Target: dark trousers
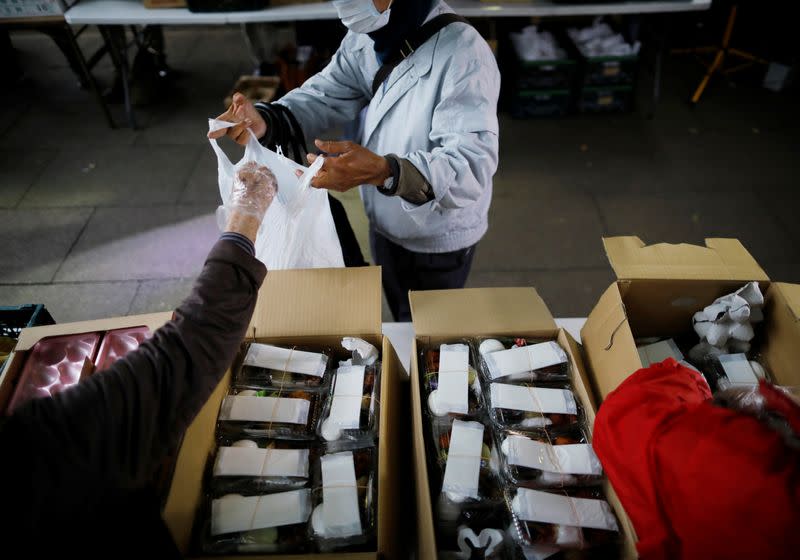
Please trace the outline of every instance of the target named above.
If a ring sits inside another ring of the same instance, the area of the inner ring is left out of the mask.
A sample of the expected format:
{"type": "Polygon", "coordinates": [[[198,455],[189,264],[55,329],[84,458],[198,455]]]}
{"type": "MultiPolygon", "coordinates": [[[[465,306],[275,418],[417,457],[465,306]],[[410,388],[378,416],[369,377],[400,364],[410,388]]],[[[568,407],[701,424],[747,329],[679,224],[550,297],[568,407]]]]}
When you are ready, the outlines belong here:
{"type": "Polygon", "coordinates": [[[410,251],[392,242],[371,229],[370,240],[373,257],[378,265],[382,265],[382,283],[389,306],[396,321],[411,321],[411,316],[408,295],[409,290],[455,289],[464,287],[472,264],[475,246],[460,250],[446,253],[418,253],[410,251]]]}

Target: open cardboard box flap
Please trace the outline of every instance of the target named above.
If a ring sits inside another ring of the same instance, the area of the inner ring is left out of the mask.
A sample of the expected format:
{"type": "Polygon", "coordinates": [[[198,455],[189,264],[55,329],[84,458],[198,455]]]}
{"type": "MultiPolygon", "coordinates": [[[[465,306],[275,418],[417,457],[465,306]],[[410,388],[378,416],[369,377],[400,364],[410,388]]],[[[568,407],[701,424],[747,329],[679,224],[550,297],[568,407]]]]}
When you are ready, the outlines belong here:
{"type": "Polygon", "coordinates": [[[457,290],[438,290],[410,292],[409,297],[414,328],[416,336],[474,336],[495,334],[500,335],[534,331],[554,331],[556,327],[554,320],[548,308],[534,288],[478,288],[457,290]]]}
{"type": "Polygon", "coordinates": [[[796,323],[798,323],[798,329],[800,329],[800,284],[776,283],[773,285],[783,296],[788,310],[793,316],[796,323]]]}
{"type": "Polygon", "coordinates": [[[381,267],[359,267],[354,268],[290,270],[270,271],[262,285],[248,334],[257,338],[302,336],[381,334],[381,267]]]}
{"type": "Polygon", "coordinates": [[[739,241],[735,239],[713,238],[705,239],[706,247],[687,244],[672,244],[662,243],[647,245],[639,238],[634,236],[604,238],[603,241],[608,259],[617,277],[622,280],[645,279],[686,279],[699,280],[768,281],[768,276],[739,241]]]}
{"type": "Polygon", "coordinates": [[[765,321],[763,328],[766,329],[762,354],[773,377],[778,384],[789,386],[800,387],[800,370],[797,366],[800,361],[800,306],[800,284],[773,283],[766,296],[765,321]]]}

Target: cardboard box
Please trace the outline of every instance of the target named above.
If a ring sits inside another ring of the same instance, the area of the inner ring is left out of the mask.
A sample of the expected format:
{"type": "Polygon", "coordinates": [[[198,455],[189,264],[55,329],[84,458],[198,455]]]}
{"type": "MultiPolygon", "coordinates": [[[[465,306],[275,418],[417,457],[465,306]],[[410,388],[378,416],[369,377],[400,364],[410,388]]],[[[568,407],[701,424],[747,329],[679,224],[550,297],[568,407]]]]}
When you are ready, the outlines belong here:
{"type": "Polygon", "coordinates": [[[146,326],[154,331],[171,319],[172,313],[168,312],[121,317],[27,328],[21,331],[15,348],[9,357],[7,365],[0,376],[0,411],[5,411],[14,392],[28,352],[38,342],[44,338],[53,336],[107,331],[122,328],[141,326],[146,326]]]}
{"type": "MultiPolygon", "coordinates": [[[[402,556],[401,530],[402,520],[398,512],[403,500],[401,473],[405,472],[401,438],[406,416],[400,408],[401,390],[401,366],[390,343],[381,333],[381,282],[380,269],[376,267],[363,268],[272,271],[268,273],[247,335],[259,342],[339,346],[343,335],[360,337],[382,348],[382,362],[378,456],[377,550],[371,552],[355,553],[292,555],[266,555],[258,558],[296,560],[329,558],[339,560],[391,559],[402,556]]],[[[182,554],[190,554],[193,524],[203,496],[203,474],[210,456],[214,451],[216,422],[221,402],[228,391],[232,373],[228,371],[186,433],[179,452],[173,479],[163,516],[182,554]]]]}
{"type": "Polygon", "coordinates": [[[756,347],[763,340],[760,350],[768,369],[779,384],[800,385],[800,371],[796,366],[800,357],[800,287],[789,284],[770,284],[768,276],[737,239],[707,239],[705,247],[683,244],[665,244],[645,245],[638,237],[616,237],[603,239],[609,261],[618,278],[606,291],[595,306],[581,332],[581,336],[594,389],[600,402],[626,378],[643,366],[635,345],[635,338],[657,336],[674,336],[691,332],[691,317],[718,297],[734,291],[750,281],[758,281],[766,299],[765,322],[756,326],[756,347]]]}
{"type": "Polygon", "coordinates": [[[760,351],[765,358],[766,364],[778,383],[789,386],[800,386],[800,324],[800,284],[773,283],[767,293],[764,312],[766,320],[763,335],[763,344],[760,351]]]}
{"type": "MultiPolygon", "coordinates": [[[[488,288],[484,289],[444,290],[409,293],[416,338],[412,345],[411,384],[413,455],[416,486],[417,559],[433,559],[437,557],[435,523],[429,479],[424,432],[427,428],[424,424],[420,387],[420,374],[418,362],[418,346],[436,345],[459,338],[486,335],[513,335],[556,339],[567,352],[570,358],[573,391],[586,412],[587,427],[590,435],[596,408],[577,344],[565,330],[557,328],[548,309],[534,288],[488,288]]],[[[623,558],[636,558],[635,535],[631,524],[612,488],[607,483],[604,487],[609,502],[617,515],[623,540],[623,558]]]]}

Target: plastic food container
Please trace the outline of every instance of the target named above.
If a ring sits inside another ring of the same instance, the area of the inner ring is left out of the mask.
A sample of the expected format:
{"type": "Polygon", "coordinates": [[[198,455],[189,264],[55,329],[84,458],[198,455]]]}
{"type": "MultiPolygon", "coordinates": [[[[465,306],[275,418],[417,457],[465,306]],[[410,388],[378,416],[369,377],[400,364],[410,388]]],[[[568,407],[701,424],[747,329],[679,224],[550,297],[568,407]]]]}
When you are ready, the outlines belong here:
{"type": "Polygon", "coordinates": [[[500,383],[492,383],[487,391],[489,409],[492,422],[499,430],[512,430],[524,432],[539,431],[546,429],[552,432],[574,428],[582,416],[582,410],[572,391],[565,386],[551,387],[533,387],[500,383]]]}
{"type": "Polygon", "coordinates": [[[100,341],[100,335],[96,333],[86,333],[77,335],[70,335],[46,338],[36,343],[31,350],[25,364],[16,390],[8,406],[8,413],[12,412],[23,403],[35,398],[49,397],[78,383],[87,370],[86,361],[92,362],[100,341]]]}
{"type": "Polygon", "coordinates": [[[223,400],[218,419],[219,434],[225,437],[240,439],[248,439],[256,437],[297,440],[310,440],[314,438],[320,410],[320,393],[300,390],[285,391],[277,389],[268,389],[260,390],[244,387],[234,387],[223,400]]]}
{"type": "Polygon", "coordinates": [[[248,345],[242,365],[236,381],[239,384],[264,388],[274,387],[288,389],[322,389],[330,380],[329,361],[330,352],[322,353],[298,347],[289,348],[253,342],[248,345]]]}
{"type": "Polygon", "coordinates": [[[249,494],[279,492],[298,489],[308,486],[311,480],[311,465],[318,455],[318,448],[311,442],[256,438],[240,440],[233,440],[229,438],[220,438],[211,473],[211,492],[215,497],[233,493],[249,494]]]}
{"type": "Polygon", "coordinates": [[[370,366],[357,365],[339,367],[332,377],[331,390],[324,405],[318,430],[318,434],[322,440],[328,444],[328,449],[332,451],[343,442],[370,442],[377,436],[379,409],[380,361],[370,366]]]}
{"type": "Polygon", "coordinates": [[[545,432],[537,435],[508,432],[498,433],[499,449],[503,475],[511,485],[530,488],[569,487],[599,485],[603,479],[602,467],[582,429],[576,429],[567,433],[551,435],[545,432]]]}
{"type": "Polygon", "coordinates": [[[325,552],[348,547],[359,546],[372,541],[375,535],[377,497],[376,492],[377,450],[373,445],[322,455],[319,460],[315,479],[319,482],[313,493],[314,506],[309,526],[310,535],[315,541],[319,550],[325,552]]]}
{"type": "Polygon", "coordinates": [[[522,558],[544,558],[562,551],[584,551],[592,557],[611,558],[619,557],[620,536],[617,519],[600,490],[586,489],[567,491],[546,491],[521,488],[516,491],[512,490],[506,495],[513,520],[508,532],[522,558]]]}
{"type": "Polygon", "coordinates": [[[570,370],[567,354],[556,341],[530,341],[524,338],[501,337],[497,338],[480,337],[476,340],[477,352],[480,356],[482,374],[486,382],[496,382],[520,384],[535,384],[545,382],[568,382],[570,370]]]}
{"type": "Polygon", "coordinates": [[[208,554],[261,553],[289,553],[304,552],[308,550],[307,525],[311,510],[311,489],[305,488],[274,494],[260,494],[249,496],[233,494],[207,500],[204,505],[203,518],[199,548],[202,552],[208,554]]]}
{"type": "Polygon", "coordinates": [[[152,335],[148,327],[143,326],[131,328],[112,330],[105,333],[95,362],[95,371],[101,371],[106,369],[112,365],[115,361],[136,349],[145,340],[149,339],[152,335]]]}
{"type": "Polygon", "coordinates": [[[437,347],[423,349],[420,357],[423,379],[424,401],[427,405],[427,413],[436,420],[448,423],[453,418],[481,419],[485,414],[485,404],[481,382],[474,364],[474,360],[467,341],[458,341],[452,344],[443,344],[437,347]]]}

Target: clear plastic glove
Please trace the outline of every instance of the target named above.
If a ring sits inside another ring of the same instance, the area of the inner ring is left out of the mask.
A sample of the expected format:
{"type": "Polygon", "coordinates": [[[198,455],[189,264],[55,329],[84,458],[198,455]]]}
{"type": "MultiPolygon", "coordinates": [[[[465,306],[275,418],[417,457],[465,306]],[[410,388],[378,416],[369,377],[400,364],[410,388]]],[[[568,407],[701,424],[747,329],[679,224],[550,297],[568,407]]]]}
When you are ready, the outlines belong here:
{"type": "Polygon", "coordinates": [[[217,220],[221,231],[236,231],[245,235],[253,240],[258,229],[269,207],[277,193],[278,188],[277,181],[273,173],[265,166],[258,165],[255,161],[249,161],[236,171],[230,197],[225,206],[220,206],[217,212],[217,220]]]}
{"type": "Polygon", "coordinates": [[[236,176],[233,180],[233,189],[231,189],[231,197],[225,207],[229,212],[236,211],[244,214],[248,214],[262,220],[278,190],[278,181],[268,168],[253,161],[248,161],[236,172],[236,176]]]}

